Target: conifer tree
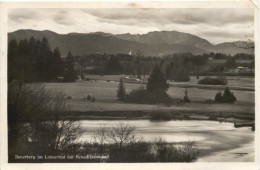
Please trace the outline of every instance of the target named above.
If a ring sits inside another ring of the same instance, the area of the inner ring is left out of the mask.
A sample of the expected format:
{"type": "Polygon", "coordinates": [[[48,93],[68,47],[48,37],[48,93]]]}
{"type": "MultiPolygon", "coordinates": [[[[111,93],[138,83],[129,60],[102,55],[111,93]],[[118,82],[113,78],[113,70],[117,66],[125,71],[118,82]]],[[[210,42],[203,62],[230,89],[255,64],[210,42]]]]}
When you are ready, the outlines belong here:
{"type": "Polygon", "coordinates": [[[148,91],[152,91],[157,90],[167,91],[169,87],[169,83],[168,85],[167,80],[161,70],[159,66],[157,64],[153,70],[148,80],[148,82],[146,88],[148,91]]]}
{"type": "Polygon", "coordinates": [[[223,102],[228,103],[234,103],[236,101],[236,97],[234,95],[229,89],[230,88],[226,87],[222,97],[223,102]]]}
{"type": "Polygon", "coordinates": [[[125,99],[125,95],[126,95],[124,83],[123,84],[123,80],[121,77],[119,84],[117,92],[117,96],[120,100],[124,100],[125,99]]]}
{"type": "Polygon", "coordinates": [[[21,82],[28,82],[26,83],[35,82],[42,82],[55,81],[60,74],[61,77],[64,73],[64,65],[59,52],[58,48],[56,48],[53,53],[50,49],[48,41],[46,38],[43,38],[41,42],[38,38],[37,40],[32,37],[29,40],[25,39],[18,42],[17,44],[16,40],[10,40],[8,47],[8,82],[11,82],[13,80],[17,80],[21,82]]]}
{"type": "Polygon", "coordinates": [[[67,82],[74,82],[77,78],[76,73],[74,69],[73,56],[70,51],[69,52],[65,60],[65,67],[64,76],[64,80],[67,82]]]}
{"type": "Polygon", "coordinates": [[[222,96],[221,91],[217,93],[215,97],[215,102],[221,103],[222,101],[222,96]]]}

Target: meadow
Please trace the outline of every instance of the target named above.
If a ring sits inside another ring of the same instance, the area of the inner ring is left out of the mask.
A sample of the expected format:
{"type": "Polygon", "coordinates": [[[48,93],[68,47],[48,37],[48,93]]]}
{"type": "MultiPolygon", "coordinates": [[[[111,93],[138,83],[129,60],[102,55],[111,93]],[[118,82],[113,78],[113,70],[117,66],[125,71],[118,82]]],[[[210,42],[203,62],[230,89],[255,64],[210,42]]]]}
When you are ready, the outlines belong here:
{"type": "MultiPolygon", "coordinates": [[[[170,106],[160,105],[138,104],[125,103],[118,100],[116,96],[117,92],[118,82],[121,76],[119,75],[102,76],[92,75],[86,76],[92,80],[86,81],[83,80],[72,83],[43,83],[46,89],[59,91],[63,92],[67,96],[71,96],[71,99],[67,100],[68,104],[67,111],[74,111],[84,112],[97,111],[156,111],[154,110],[166,111],[206,113],[206,112],[218,114],[220,113],[241,114],[247,117],[254,117],[255,92],[251,90],[231,90],[238,100],[233,104],[209,104],[204,101],[209,100],[214,100],[215,95],[220,89],[203,88],[191,87],[187,88],[189,97],[192,103],[186,103],[182,105],[174,105],[170,106]],[[84,100],[89,95],[95,97],[95,102],[92,102],[84,100]]],[[[246,77],[229,77],[229,84],[241,87],[247,87],[254,88],[254,79],[246,77]]],[[[171,97],[182,99],[186,88],[180,87],[170,86],[167,92],[171,97]]],[[[146,84],[136,83],[125,83],[126,92],[133,90],[145,85],[146,84]]],[[[187,82],[194,85],[197,81],[195,77],[191,77],[191,82],[187,82]]],[[[223,93],[224,88],[221,88],[223,93]]]]}

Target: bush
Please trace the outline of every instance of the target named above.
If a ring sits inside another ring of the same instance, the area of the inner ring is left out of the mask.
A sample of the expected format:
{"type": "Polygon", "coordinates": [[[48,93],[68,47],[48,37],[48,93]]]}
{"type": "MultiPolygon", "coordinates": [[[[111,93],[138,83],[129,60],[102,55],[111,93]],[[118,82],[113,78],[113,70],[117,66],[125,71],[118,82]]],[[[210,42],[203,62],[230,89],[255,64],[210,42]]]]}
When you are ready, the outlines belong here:
{"type": "Polygon", "coordinates": [[[221,91],[217,93],[215,97],[215,100],[213,101],[220,103],[222,102],[222,96],[221,91]]]}
{"type": "Polygon", "coordinates": [[[188,97],[188,92],[186,88],[185,93],[185,95],[183,101],[187,103],[191,102],[190,101],[190,99],[188,97]]]}
{"type": "Polygon", "coordinates": [[[173,145],[169,145],[166,141],[161,138],[157,138],[154,142],[155,144],[155,148],[157,161],[162,162],[189,162],[194,161],[196,160],[198,155],[199,155],[198,149],[194,142],[193,141],[185,142],[182,143],[178,146],[173,145]]]}
{"type": "Polygon", "coordinates": [[[87,97],[88,102],[89,101],[91,100],[91,96],[89,94],[87,97]]]}
{"type": "Polygon", "coordinates": [[[214,102],[215,101],[211,99],[207,99],[206,101],[205,99],[205,103],[209,104],[213,104],[214,102]]]}
{"type": "Polygon", "coordinates": [[[165,142],[162,138],[158,138],[150,142],[145,142],[141,139],[137,139],[135,135],[135,127],[130,125],[122,123],[112,128],[102,126],[95,132],[94,137],[94,143],[92,144],[85,143],[83,148],[88,148],[81,153],[86,154],[92,154],[94,155],[98,153],[108,154],[109,156],[108,162],[188,162],[195,161],[198,155],[198,151],[197,147],[194,142],[184,142],[177,145],[165,142]]]}
{"type": "Polygon", "coordinates": [[[221,92],[218,92],[215,97],[215,102],[220,103],[234,103],[236,101],[236,97],[234,95],[229,89],[227,86],[222,96],[221,92]]]}
{"type": "Polygon", "coordinates": [[[221,76],[220,76],[216,78],[209,77],[205,77],[202,79],[198,81],[198,84],[214,85],[226,85],[227,83],[227,79],[225,77],[221,76]]]}
{"type": "Polygon", "coordinates": [[[123,80],[121,77],[119,84],[117,92],[117,96],[120,100],[124,100],[125,98],[125,93],[126,95],[125,89],[124,82],[123,84],[123,80]]]}
{"type": "Polygon", "coordinates": [[[186,82],[190,81],[189,75],[187,70],[185,69],[187,68],[179,68],[177,69],[170,75],[170,79],[174,80],[176,82],[186,82]]]}
{"type": "Polygon", "coordinates": [[[234,103],[236,101],[236,97],[234,95],[229,89],[227,86],[222,97],[222,101],[225,103],[234,103]]]}
{"type": "Polygon", "coordinates": [[[150,120],[155,121],[167,121],[171,120],[171,114],[167,112],[154,112],[150,114],[150,120]]]}
{"type": "Polygon", "coordinates": [[[167,79],[172,80],[174,80],[176,82],[185,82],[190,81],[188,68],[186,64],[182,63],[180,65],[176,65],[176,62],[175,65],[172,63],[168,65],[165,72],[166,72],[166,75],[167,79]]]}
{"type": "Polygon", "coordinates": [[[145,87],[141,87],[141,88],[132,91],[127,95],[126,96],[126,102],[137,103],[147,104],[164,103],[169,104],[173,102],[173,100],[166,92],[159,89],[151,91],[148,91],[143,88],[145,87]]]}
{"type": "Polygon", "coordinates": [[[147,91],[143,88],[145,87],[139,87],[141,88],[132,91],[128,94],[126,96],[126,100],[127,102],[138,103],[146,103],[146,101],[147,91]]]}

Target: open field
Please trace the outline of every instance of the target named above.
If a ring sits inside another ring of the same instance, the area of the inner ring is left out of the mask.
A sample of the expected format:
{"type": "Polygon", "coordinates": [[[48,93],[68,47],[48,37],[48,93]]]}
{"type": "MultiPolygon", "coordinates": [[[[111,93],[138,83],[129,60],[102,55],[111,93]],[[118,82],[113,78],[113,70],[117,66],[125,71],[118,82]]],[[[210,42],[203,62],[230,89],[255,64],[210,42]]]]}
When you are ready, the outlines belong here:
{"type": "MultiPolygon", "coordinates": [[[[227,86],[234,86],[245,87],[249,87],[254,88],[255,83],[254,81],[254,77],[236,76],[226,76],[228,82],[227,86]]],[[[98,75],[85,75],[85,77],[90,79],[97,80],[101,80],[108,81],[106,80],[113,81],[119,81],[121,77],[125,76],[123,75],[106,75],[102,76],[98,75]]],[[[188,76],[190,77],[190,81],[189,82],[185,82],[177,83],[175,81],[175,84],[185,84],[194,85],[198,84],[198,78],[197,80],[196,76],[188,76]]],[[[147,75],[144,79],[145,83],[146,82],[148,77],[147,75]]],[[[205,77],[206,76],[200,76],[199,78],[201,79],[205,77]]]]}
{"type": "MultiPolygon", "coordinates": [[[[47,89],[60,91],[64,92],[67,96],[71,96],[73,98],[68,100],[68,111],[90,112],[97,111],[103,112],[108,111],[155,111],[153,110],[169,111],[197,113],[218,113],[241,114],[245,115],[247,117],[254,117],[254,91],[231,90],[237,98],[237,102],[233,104],[206,104],[204,100],[214,99],[215,95],[219,90],[211,89],[191,88],[187,88],[189,98],[193,102],[178,106],[174,105],[169,107],[162,105],[134,104],[122,102],[118,101],[116,96],[118,83],[116,82],[120,76],[93,76],[90,78],[95,78],[99,80],[95,81],[78,81],[74,83],[42,83],[47,89]],[[90,95],[96,98],[96,102],[88,102],[82,99],[88,95],[90,95]],[[112,81],[103,81],[107,79],[112,81]]],[[[168,91],[169,95],[174,98],[183,98],[185,88],[171,86],[168,91]]],[[[233,84],[239,85],[241,80],[243,86],[247,84],[253,86],[253,81],[249,78],[244,78],[236,79],[237,77],[233,79],[233,84]]],[[[145,84],[125,83],[127,93],[128,92],[141,86],[145,86],[145,84]]]]}

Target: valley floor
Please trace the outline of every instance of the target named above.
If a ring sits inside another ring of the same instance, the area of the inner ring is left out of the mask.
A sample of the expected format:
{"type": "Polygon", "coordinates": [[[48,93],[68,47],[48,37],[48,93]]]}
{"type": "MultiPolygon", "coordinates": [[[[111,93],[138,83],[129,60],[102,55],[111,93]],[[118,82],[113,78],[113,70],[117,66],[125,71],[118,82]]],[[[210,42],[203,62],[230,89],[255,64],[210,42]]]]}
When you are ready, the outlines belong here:
{"type": "MultiPolygon", "coordinates": [[[[116,117],[135,118],[144,118],[145,114],[153,111],[160,111],[171,112],[172,114],[177,116],[181,114],[185,114],[191,117],[205,119],[205,117],[216,117],[220,115],[229,118],[236,118],[248,120],[253,120],[255,113],[255,93],[251,90],[231,90],[238,100],[233,104],[214,104],[216,103],[209,104],[204,101],[209,100],[214,100],[215,94],[221,90],[213,88],[203,88],[182,86],[178,83],[178,87],[172,85],[167,92],[171,97],[182,99],[186,88],[188,91],[188,95],[192,103],[186,103],[178,105],[167,106],[163,105],[157,105],[141,104],[127,103],[119,101],[116,96],[118,84],[117,80],[121,77],[117,75],[105,76],[101,76],[93,75],[89,78],[97,80],[95,81],[79,81],[72,83],[43,83],[46,89],[64,92],[66,96],[71,96],[71,99],[67,99],[68,104],[67,111],[70,112],[80,112],[80,115],[86,118],[96,117],[106,119],[106,117],[110,117],[118,118],[116,117]],[[95,102],[92,102],[84,100],[89,95],[95,97],[95,102]],[[137,112],[143,112],[139,116],[135,116],[137,112]],[[104,116],[106,112],[108,116],[104,116]],[[95,115],[91,114],[95,112],[95,115]],[[132,116],[130,112],[132,112],[132,116]]],[[[253,78],[243,77],[231,77],[229,81],[232,85],[254,89],[254,82],[253,78]]],[[[126,92],[133,90],[145,85],[146,84],[134,83],[125,83],[126,92]]],[[[190,84],[195,84],[196,80],[192,76],[190,84]]],[[[183,83],[187,85],[189,83],[183,83]]],[[[222,90],[224,90],[224,86],[222,90]]]]}

